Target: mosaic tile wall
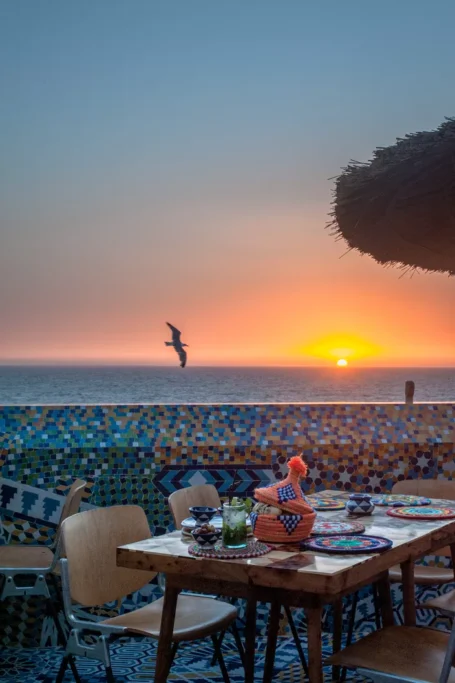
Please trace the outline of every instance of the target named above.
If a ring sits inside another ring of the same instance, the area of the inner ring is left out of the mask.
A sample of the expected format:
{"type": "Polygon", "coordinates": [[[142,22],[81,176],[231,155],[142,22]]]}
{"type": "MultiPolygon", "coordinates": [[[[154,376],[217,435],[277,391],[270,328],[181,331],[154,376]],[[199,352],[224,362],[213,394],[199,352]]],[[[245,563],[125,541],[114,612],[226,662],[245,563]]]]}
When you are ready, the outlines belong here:
{"type": "MultiPolygon", "coordinates": [[[[397,479],[423,477],[452,479],[455,471],[454,450],[455,404],[416,404],[412,406],[381,404],[265,404],[261,405],[80,406],[0,407],[0,518],[2,522],[0,542],[52,543],[66,491],[77,476],[88,480],[83,506],[137,503],[145,508],[154,534],[162,533],[172,526],[166,498],[175,489],[201,483],[214,483],[223,498],[229,491],[244,497],[252,496],[254,489],[282,478],[286,471],[286,459],[302,451],[310,469],[303,487],[309,491],[328,489],[379,491],[390,490],[397,479]]],[[[0,605],[0,629],[8,621],[8,633],[3,639],[6,643],[37,641],[40,619],[33,620],[24,628],[25,605],[0,605]]]]}

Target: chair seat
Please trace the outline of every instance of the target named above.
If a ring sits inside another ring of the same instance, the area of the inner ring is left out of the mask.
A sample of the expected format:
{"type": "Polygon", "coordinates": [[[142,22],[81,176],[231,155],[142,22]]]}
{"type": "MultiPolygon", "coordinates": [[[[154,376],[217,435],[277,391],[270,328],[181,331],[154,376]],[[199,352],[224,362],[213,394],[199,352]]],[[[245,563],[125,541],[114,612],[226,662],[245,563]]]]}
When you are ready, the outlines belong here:
{"type": "Polygon", "coordinates": [[[24,569],[41,569],[44,571],[49,569],[54,559],[54,555],[50,548],[43,546],[14,544],[4,546],[0,546],[0,575],[3,569],[7,570],[24,569]]]}
{"type": "Polygon", "coordinates": [[[448,614],[455,614],[455,589],[449,592],[441,595],[429,600],[424,603],[419,605],[420,608],[434,609],[442,611],[448,614]]]}
{"type": "MultiPolygon", "coordinates": [[[[431,566],[415,565],[414,575],[416,585],[440,585],[453,582],[454,580],[454,570],[450,568],[443,568],[431,566]]],[[[389,570],[389,578],[392,583],[402,583],[402,575],[400,566],[396,565],[389,570]]]]}
{"type": "MultiPolygon", "coordinates": [[[[399,677],[431,683],[437,683],[441,672],[450,634],[430,629],[402,626],[393,626],[370,634],[356,643],[335,654],[326,661],[327,664],[349,668],[364,669],[381,672],[399,677]]],[[[455,669],[452,669],[447,683],[455,683],[455,669]]]]}
{"type": "MultiPolygon", "coordinates": [[[[177,602],[173,636],[173,642],[203,638],[214,633],[225,630],[235,619],[237,615],[237,611],[235,607],[227,603],[210,598],[180,595],[177,602]]],[[[160,598],[146,606],[125,614],[101,622],[109,625],[126,627],[130,632],[155,638],[159,637],[164,598],[160,598]]]]}

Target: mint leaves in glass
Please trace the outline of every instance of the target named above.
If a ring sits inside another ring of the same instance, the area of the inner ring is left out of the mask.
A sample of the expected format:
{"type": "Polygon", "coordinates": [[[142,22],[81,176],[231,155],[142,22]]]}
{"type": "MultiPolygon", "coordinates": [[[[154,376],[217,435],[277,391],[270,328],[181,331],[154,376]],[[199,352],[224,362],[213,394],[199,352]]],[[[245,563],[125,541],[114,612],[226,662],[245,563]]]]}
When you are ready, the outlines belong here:
{"type": "Polygon", "coordinates": [[[247,543],[246,509],[245,502],[234,497],[231,502],[223,504],[223,514],[222,537],[224,546],[230,548],[241,548],[246,547],[247,543]]]}

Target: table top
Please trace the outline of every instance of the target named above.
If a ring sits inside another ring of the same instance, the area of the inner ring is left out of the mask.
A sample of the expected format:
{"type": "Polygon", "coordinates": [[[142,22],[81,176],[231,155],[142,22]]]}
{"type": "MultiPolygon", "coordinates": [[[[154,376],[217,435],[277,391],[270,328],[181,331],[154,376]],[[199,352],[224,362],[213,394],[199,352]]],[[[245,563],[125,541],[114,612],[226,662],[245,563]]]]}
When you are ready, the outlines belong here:
{"type": "MultiPolygon", "coordinates": [[[[180,575],[204,577],[208,579],[318,593],[337,593],[373,577],[399,563],[431,553],[455,541],[455,519],[439,520],[397,519],[386,514],[389,508],[376,506],[372,515],[359,517],[365,527],[365,534],[385,537],[393,542],[392,548],[381,553],[354,555],[332,555],[310,551],[301,551],[298,544],[274,545],[268,554],[257,558],[229,560],[212,559],[190,556],[188,552],[189,542],[177,531],[121,547],[117,551],[117,562],[119,566],[180,575]]],[[[354,519],[343,510],[317,513],[317,519],[344,521],[354,519]]],[[[318,494],[323,496],[348,499],[348,494],[326,491],[318,494]]],[[[454,501],[433,500],[434,504],[455,507],[454,501]]]]}

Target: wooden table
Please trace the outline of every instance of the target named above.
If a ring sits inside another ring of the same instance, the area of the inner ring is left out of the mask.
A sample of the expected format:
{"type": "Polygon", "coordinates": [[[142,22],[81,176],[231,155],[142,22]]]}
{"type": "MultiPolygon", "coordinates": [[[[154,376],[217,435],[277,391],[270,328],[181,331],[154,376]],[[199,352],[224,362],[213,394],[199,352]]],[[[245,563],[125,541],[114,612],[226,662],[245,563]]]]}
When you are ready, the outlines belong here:
{"type": "MultiPolygon", "coordinates": [[[[324,605],[338,602],[344,596],[373,583],[377,583],[384,626],[393,624],[393,609],[388,578],[388,568],[401,563],[403,574],[404,611],[406,625],[415,625],[416,618],[413,573],[413,564],[416,559],[451,544],[455,547],[455,520],[439,521],[403,520],[387,516],[385,507],[377,507],[371,516],[361,518],[368,534],[383,536],[393,540],[393,548],[382,553],[370,555],[330,555],[299,551],[298,546],[277,546],[268,554],[258,558],[242,560],[221,560],[196,558],[188,554],[188,544],[179,531],[118,548],[117,559],[118,566],[166,573],[166,583],[163,614],[156,661],[155,683],[165,683],[170,659],[172,633],[178,595],[183,589],[206,593],[246,599],[245,658],[245,682],[250,683],[254,677],[254,659],[256,627],[256,602],[263,601],[271,603],[264,682],[272,681],[274,658],[281,606],[285,604],[304,608],[307,618],[310,683],[322,683],[322,613],[324,605]]],[[[349,519],[345,511],[317,513],[323,519],[344,520],[349,519]]],[[[334,643],[334,651],[338,650],[342,643],[334,643]]],[[[448,506],[454,506],[453,502],[443,501],[448,506]]],[[[333,492],[324,492],[330,498],[333,492]]]]}

